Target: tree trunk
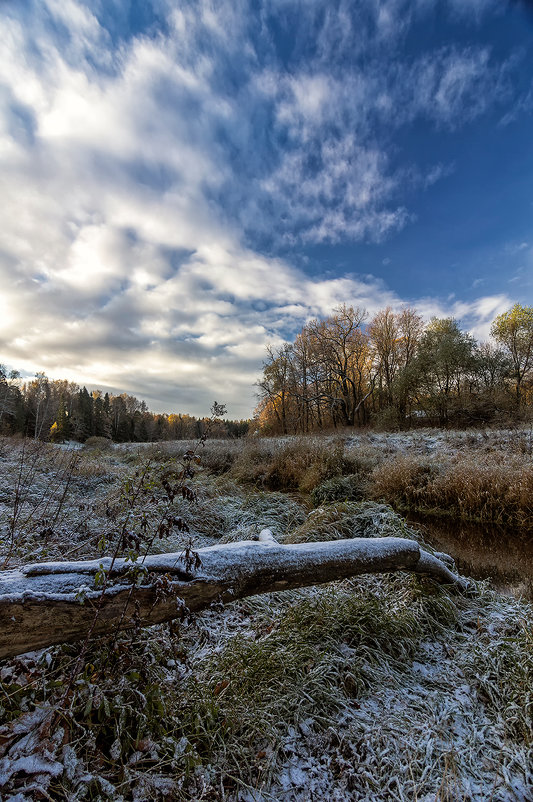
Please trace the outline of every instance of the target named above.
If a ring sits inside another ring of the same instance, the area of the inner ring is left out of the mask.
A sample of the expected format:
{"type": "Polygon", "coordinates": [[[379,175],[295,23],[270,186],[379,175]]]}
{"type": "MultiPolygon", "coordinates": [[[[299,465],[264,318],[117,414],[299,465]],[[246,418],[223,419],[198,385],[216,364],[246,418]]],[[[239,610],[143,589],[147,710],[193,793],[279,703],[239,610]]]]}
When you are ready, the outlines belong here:
{"type": "Polygon", "coordinates": [[[421,550],[417,542],[399,538],[362,538],[327,542],[281,545],[275,541],[270,530],[263,530],[258,541],[245,541],[203,548],[196,553],[175,553],[149,556],[135,564],[119,558],[111,567],[111,558],[83,562],[43,563],[0,572],[0,657],[6,657],[64,642],[72,642],[90,635],[101,635],[122,628],[159,623],[178,617],[184,605],[192,611],[204,609],[215,601],[228,602],[248,596],[324,583],[361,574],[405,570],[427,575],[464,591],[467,586],[466,581],[452,573],[441,560],[421,550]],[[109,572],[105,591],[95,588],[95,576],[103,571],[109,572]],[[132,567],[138,577],[143,576],[142,583],[133,585],[132,567]]]}

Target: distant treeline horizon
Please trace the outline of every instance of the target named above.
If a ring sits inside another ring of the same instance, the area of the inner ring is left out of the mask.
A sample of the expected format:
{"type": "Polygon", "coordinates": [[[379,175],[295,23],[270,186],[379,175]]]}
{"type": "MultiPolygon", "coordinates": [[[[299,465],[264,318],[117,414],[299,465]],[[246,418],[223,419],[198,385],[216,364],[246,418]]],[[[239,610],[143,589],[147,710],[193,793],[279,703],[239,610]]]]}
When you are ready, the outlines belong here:
{"type": "Polygon", "coordinates": [[[70,440],[85,442],[90,438],[104,438],[117,442],[154,442],[167,440],[198,439],[209,429],[210,437],[225,438],[243,437],[247,432],[251,421],[243,420],[212,420],[207,416],[202,418],[183,413],[154,413],[149,410],[146,402],[126,393],[116,395],[98,390],[88,391],[86,387],[66,380],[51,380],[43,373],[37,373],[34,379],[23,383],[17,370],[9,372],[0,364],[0,433],[6,435],[19,435],[55,442],[64,442],[70,440]]]}
{"type": "Polygon", "coordinates": [[[225,438],[243,437],[251,430],[262,435],[293,434],[341,428],[364,427],[395,430],[427,425],[445,428],[519,423],[533,420],[533,308],[517,304],[494,319],[491,329],[492,342],[478,343],[472,335],[462,330],[454,318],[434,318],[427,323],[412,307],[396,313],[389,307],[378,312],[367,324],[365,310],[342,304],[326,319],[309,321],[291,343],[268,349],[261,380],[257,382],[259,403],[252,420],[226,420],[195,417],[186,413],[152,413],[145,402],[125,393],[114,395],[63,380],[51,380],[43,373],[24,383],[17,371],[8,372],[0,363],[0,432],[59,442],[72,439],[83,442],[92,437],[107,438],[116,442],[147,442],[201,438],[209,423],[210,437],[225,438]]]}

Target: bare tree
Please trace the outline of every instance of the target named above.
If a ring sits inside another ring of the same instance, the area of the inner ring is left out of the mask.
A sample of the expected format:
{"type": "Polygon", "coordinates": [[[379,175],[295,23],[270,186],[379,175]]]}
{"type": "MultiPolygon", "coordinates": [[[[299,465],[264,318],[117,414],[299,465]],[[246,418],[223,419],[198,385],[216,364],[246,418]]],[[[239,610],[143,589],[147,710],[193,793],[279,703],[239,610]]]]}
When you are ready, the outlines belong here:
{"type": "Polygon", "coordinates": [[[362,331],[361,326],[367,314],[365,310],[342,305],[335,310],[332,316],[323,321],[314,321],[308,326],[316,341],[316,354],[322,369],[320,384],[320,395],[328,400],[333,418],[338,414],[342,423],[347,426],[355,425],[358,413],[364,401],[372,391],[373,384],[367,335],[362,331]]]}

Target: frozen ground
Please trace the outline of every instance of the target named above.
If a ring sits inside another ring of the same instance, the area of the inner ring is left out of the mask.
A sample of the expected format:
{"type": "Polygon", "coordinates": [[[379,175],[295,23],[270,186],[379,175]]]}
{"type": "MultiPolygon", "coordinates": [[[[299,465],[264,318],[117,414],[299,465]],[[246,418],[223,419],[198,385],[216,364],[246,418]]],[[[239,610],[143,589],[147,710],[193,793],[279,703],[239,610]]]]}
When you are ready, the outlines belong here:
{"type": "MultiPolygon", "coordinates": [[[[76,653],[61,646],[0,662],[0,798],[6,802],[38,800],[225,800],[229,802],[355,802],[364,801],[533,802],[533,610],[526,603],[497,595],[483,582],[472,597],[434,597],[431,587],[419,589],[409,577],[369,577],[327,588],[267,596],[208,611],[183,624],[179,638],[165,626],[143,631],[124,659],[129,667],[118,674],[108,673],[98,645],[87,654],[77,693],[102,707],[80,704],[71,729],[67,715],[51,732],[46,726],[47,716],[61,698],[62,686],[55,684],[76,653]],[[155,681],[158,695],[172,700],[172,713],[164,732],[153,730],[127,748],[117,735],[101,735],[120,707],[136,697],[141,711],[155,681]],[[389,625],[413,612],[412,624],[387,646],[379,640],[380,620],[362,616],[356,636],[344,637],[336,621],[344,605],[351,599],[376,599],[389,625]],[[268,678],[258,674],[255,690],[238,678],[254,660],[268,656],[268,678]],[[294,643],[280,634],[301,607],[305,607],[310,633],[294,630],[294,643]],[[331,620],[322,621],[324,640],[312,641],[313,615],[326,604],[331,620]],[[219,730],[234,709],[239,720],[222,736],[219,730]],[[289,668],[291,655],[306,654],[303,666],[289,668]],[[198,724],[185,729],[197,704],[198,724]],[[148,671],[149,685],[130,677],[148,671]],[[263,738],[253,718],[264,723],[263,738]]],[[[130,445],[102,454],[73,453],[48,448],[22,457],[21,445],[4,444],[0,451],[0,521],[3,553],[10,567],[43,559],[82,559],[97,556],[102,531],[111,535],[121,516],[110,517],[109,510],[120,506],[121,483],[137,469],[130,445]],[[20,504],[14,526],[13,515],[17,492],[20,504]]],[[[198,502],[176,501],[178,512],[189,515],[190,533],[172,532],[155,544],[160,552],[177,548],[191,535],[196,546],[248,538],[268,525],[282,540],[304,522],[309,512],[296,500],[281,494],[242,490],[230,482],[200,480],[198,502]]],[[[349,440],[360,447],[425,453],[462,447],[486,449],[487,434],[416,433],[405,435],[360,435],[349,440]]],[[[488,447],[498,442],[527,447],[527,434],[496,434],[488,447]]],[[[392,518],[384,523],[384,534],[391,534],[392,518]]]]}

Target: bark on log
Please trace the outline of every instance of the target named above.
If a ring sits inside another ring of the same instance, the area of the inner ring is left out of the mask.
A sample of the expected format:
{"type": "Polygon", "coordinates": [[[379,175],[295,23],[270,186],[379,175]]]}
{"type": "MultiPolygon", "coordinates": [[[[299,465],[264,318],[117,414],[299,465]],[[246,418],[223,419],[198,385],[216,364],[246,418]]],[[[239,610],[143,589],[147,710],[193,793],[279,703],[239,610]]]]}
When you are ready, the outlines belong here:
{"type": "Polygon", "coordinates": [[[132,586],[132,563],[122,559],[115,560],[104,592],[94,587],[95,574],[103,568],[108,572],[111,566],[111,558],[81,562],[32,564],[19,569],[0,572],[0,658],[14,655],[63,642],[72,642],[83,638],[89,633],[97,635],[113,632],[119,623],[122,628],[130,628],[139,622],[143,625],[155,624],[178,617],[182,603],[192,611],[202,610],[215,601],[228,602],[248,596],[324,583],[366,573],[413,571],[465,590],[467,585],[465,580],[451,572],[441,560],[423,551],[415,541],[388,537],[283,545],[275,541],[270,530],[263,530],[258,541],[245,541],[203,548],[198,551],[201,563],[197,568],[187,568],[185,553],[176,553],[147,556],[141,567],[146,574],[143,584],[132,586]],[[160,579],[170,592],[162,595],[160,579]],[[95,609],[100,609],[95,623],[95,609]]]}

